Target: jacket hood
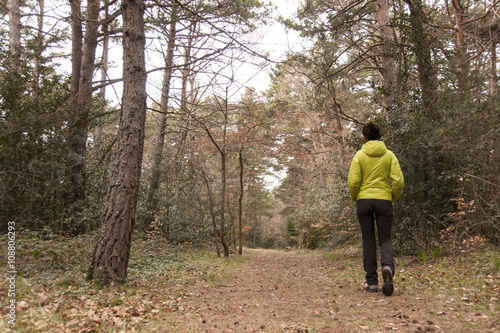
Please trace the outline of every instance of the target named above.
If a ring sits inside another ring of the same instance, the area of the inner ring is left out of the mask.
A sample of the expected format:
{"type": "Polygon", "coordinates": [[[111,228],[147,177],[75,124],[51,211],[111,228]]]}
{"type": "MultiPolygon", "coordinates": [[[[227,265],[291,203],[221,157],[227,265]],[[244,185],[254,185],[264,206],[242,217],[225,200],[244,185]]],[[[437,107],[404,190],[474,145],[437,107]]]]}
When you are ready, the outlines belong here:
{"type": "Polygon", "coordinates": [[[371,157],[379,157],[384,155],[388,150],[386,147],[384,142],[376,140],[370,140],[363,145],[361,149],[362,152],[371,157]]]}

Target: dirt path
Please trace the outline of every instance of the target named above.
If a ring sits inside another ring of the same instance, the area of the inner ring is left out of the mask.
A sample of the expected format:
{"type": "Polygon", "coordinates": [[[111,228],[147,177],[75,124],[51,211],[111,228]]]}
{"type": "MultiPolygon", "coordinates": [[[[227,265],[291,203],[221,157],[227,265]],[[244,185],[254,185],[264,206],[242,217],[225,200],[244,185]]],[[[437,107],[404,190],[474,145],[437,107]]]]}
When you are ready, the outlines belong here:
{"type": "MultiPolygon", "coordinates": [[[[107,286],[85,279],[92,247],[88,245],[89,236],[70,240],[43,241],[27,238],[20,242],[16,286],[16,321],[13,326],[5,320],[12,312],[5,306],[0,308],[0,332],[145,333],[260,332],[264,333],[311,332],[383,332],[395,330],[402,332],[500,332],[500,252],[494,247],[478,248],[474,251],[437,256],[429,258],[400,257],[396,264],[395,291],[393,296],[387,298],[381,293],[371,294],[362,290],[364,279],[359,246],[346,246],[329,252],[311,251],[245,250],[243,256],[233,255],[228,259],[215,257],[213,252],[193,248],[188,245],[172,245],[162,239],[138,240],[132,252],[127,283],[107,286]],[[38,253],[48,253],[41,257],[38,253]]],[[[0,286],[0,304],[8,304],[10,283],[5,279],[0,286]]],[[[0,260],[0,267],[7,267],[6,262],[0,260]]]]}
{"type": "Polygon", "coordinates": [[[309,327],[322,327],[327,331],[331,331],[332,327],[328,324],[334,317],[339,308],[333,295],[332,281],[326,272],[328,267],[315,256],[301,256],[291,252],[267,251],[253,250],[250,255],[251,263],[234,271],[231,281],[226,284],[219,284],[214,287],[207,286],[196,291],[202,306],[197,312],[199,321],[190,322],[189,330],[197,331],[218,332],[251,331],[276,332],[284,330],[303,331],[309,327]]]}
{"type": "Polygon", "coordinates": [[[382,293],[370,294],[362,290],[363,274],[361,267],[361,258],[355,253],[337,254],[314,252],[248,250],[246,255],[248,261],[231,270],[218,281],[206,284],[199,283],[186,287],[185,292],[189,296],[179,301],[178,311],[173,311],[163,318],[164,332],[355,332],[380,332],[390,330],[405,332],[433,331],[438,332],[499,332],[498,302],[483,310],[466,299],[457,298],[453,289],[448,292],[446,286],[417,287],[411,276],[403,270],[395,280],[396,285],[393,297],[385,297],[382,293]]]}

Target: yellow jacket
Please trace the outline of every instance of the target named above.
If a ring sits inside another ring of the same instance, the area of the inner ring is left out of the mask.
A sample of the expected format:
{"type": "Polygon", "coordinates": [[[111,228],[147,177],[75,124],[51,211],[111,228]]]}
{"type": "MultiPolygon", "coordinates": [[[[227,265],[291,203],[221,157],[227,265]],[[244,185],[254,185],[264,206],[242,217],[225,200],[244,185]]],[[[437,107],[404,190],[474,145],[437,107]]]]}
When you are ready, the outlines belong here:
{"type": "Polygon", "coordinates": [[[395,201],[399,198],[402,192],[404,184],[404,178],[398,161],[395,155],[391,151],[386,148],[384,142],[376,140],[370,140],[363,145],[361,150],[356,153],[352,161],[348,177],[348,186],[352,200],[356,201],[360,199],[377,199],[395,201]]]}

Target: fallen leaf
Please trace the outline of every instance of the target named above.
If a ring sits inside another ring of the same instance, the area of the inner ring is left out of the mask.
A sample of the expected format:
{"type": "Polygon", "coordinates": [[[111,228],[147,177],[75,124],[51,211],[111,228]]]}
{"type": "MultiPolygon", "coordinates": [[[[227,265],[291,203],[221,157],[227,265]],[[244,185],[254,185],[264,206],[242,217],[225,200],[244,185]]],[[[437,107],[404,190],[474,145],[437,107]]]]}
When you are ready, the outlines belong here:
{"type": "Polygon", "coordinates": [[[29,304],[28,303],[24,301],[20,301],[17,305],[18,308],[24,310],[28,308],[29,306],[29,304]]]}
{"type": "Polygon", "coordinates": [[[75,325],[77,325],[79,322],[80,321],[75,319],[73,320],[72,320],[66,323],[65,326],[68,327],[75,325]]]}

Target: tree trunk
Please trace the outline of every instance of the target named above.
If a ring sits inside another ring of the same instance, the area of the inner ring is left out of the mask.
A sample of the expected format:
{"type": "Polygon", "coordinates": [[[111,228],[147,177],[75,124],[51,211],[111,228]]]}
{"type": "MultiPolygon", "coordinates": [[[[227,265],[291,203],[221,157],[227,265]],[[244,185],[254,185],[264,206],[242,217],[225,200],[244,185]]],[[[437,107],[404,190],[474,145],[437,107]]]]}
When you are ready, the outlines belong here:
{"type": "MultiPolygon", "coordinates": [[[[109,0],[104,0],[104,11],[105,11],[103,20],[102,29],[103,38],[102,43],[102,53],[100,65],[101,80],[102,86],[100,89],[100,94],[101,100],[105,105],[106,97],[106,86],[104,83],[108,77],[109,41],[109,21],[108,23],[109,15],[109,0]]],[[[97,124],[95,131],[95,141],[99,142],[102,136],[103,126],[97,124]]]]}
{"type": "Polygon", "coordinates": [[[83,54],[82,46],[83,44],[83,36],[81,5],[81,0],[70,0],[71,12],[71,20],[72,42],[72,49],[71,56],[72,70],[70,92],[71,99],[70,100],[70,110],[75,110],[77,107],[77,100],[76,96],[78,95],[80,78],[80,71],[82,62],[83,54]]]}
{"type": "Polygon", "coordinates": [[[21,19],[20,4],[20,0],[8,0],[7,6],[9,18],[9,41],[10,63],[12,69],[18,68],[18,62],[21,49],[21,19]]]}
{"type": "Polygon", "coordinates": [[[239,209],[238,216],[238,237],[239,241],[238,254],[241,255],[242,253],[243,242],[242,229],[242,215],[243,211],[242,207],[242,203],[244,192],[244,185],[243,181],[244,171],[243,159],[242,154],[243,148],[241,148],[239,152],[239,157],[240,173],[239,177],[240,187],[240,194],[238,200],[239,209]]]}
{"type": "Polygon", "coordinates": [[[389,47],[393,41],[393,31],[390,25],[389,8],[388,0],[377,0],[377,18],[379,35],[382,41],[380,46],[382,74],[383,80],[382,84],[385,95],[385,106],[390,107],[394,104],[396,83],[397,77],[395,61],[393,56],[391,55],[389,47]]]}
{"type": "Polygon", "coordinates": [[[70,0],[71,12],[72,47],[71,59],[72,63],[72,70],[70,92],[70,98],[69,107],[70,111],[68,135],[68,141],[67,173],[69,184],[68,193],[65,200],[66,206],[70,205],[80,199],[83,194],[83,188],[77,185],[83,183],[74,178],[82,172],[76,168],[78,158],[77,151],[78,146],[76,136],[76,131],[74,122],[75,116],[79,107],[78,100],[78,95],[80,88],[80,77],[82,65],[83,53],[83,30],[82,23],[81,0],[70,0]]]}
{"type": "Polygon", "coordinates": [[[234,219],[230,205],[230,201],[228,200],[226,200],[226,205],[228,214],[230,219],[231,225],[231,236],[229,242],[234,248],[235,252],[237,251],[236,238],[236,231],[234,219]]]}
{"type": "Polygon", "coordinates": [[[148,196],[148,200],[152,216],[150,218],[146,223],[149,224],[154,218],[154,214],[158,213],[158,193],[157,195],[161,180],[161,167],[164,145],[169,96],[170,96],[170,85],[173,69],[173,61],[175,45],[176,33],[177,7],[173,5],[171,15],[171,20],[167,50],[167,54],[165,60],[165,67],[160,105],[160,114],[158,120],[153,161],[151,181],[148,196]]]}
{"type": "Polygon", "coordinates": [[[253,248],[256,248],[256,243],[257,227],[257,216],[255,216],[253,228],[253,248]]]}
{"type": "Polygon", "coordinates": [[[223,246],[224,252],[224,257],[229,257],[229,247],[225,238],[225,219],[226,185],[227,181],[226,166],[227,159],[226,150],[226,140],[228,119],[227,100],[225,100],[223,105],[224,121],[223,125],[222,142],[221,146],[219,150],[221,157],[221,206],[220,204],[221,209],[220,214],[221,214],[220,227],[220,232],[221,242],[223,246]]]}
{"type": "Polygon", "coordinates": [[[88,0],[87,9],[85,40],[82,52],[81,47],[81,22],[78,24],[81,14],[79,0],[71,0],[72,14],[72,21],[73,37],[76,38],[72,47],[73,60],[72,75],[76,74],[76,78],[71,83],[71,105],[70,116],[68,126],[68,170],[69,182],[68,195],[66,199],[66,204],[69,205],[85,200],[85,195],[86,172],[85,168],[86,147],[88,132],[92,94],[92,80],[95,67],[95,56],[97,44],[99,22],[100,0],[88,0]],[[75,82],[78,77],[78,83],[75,82]]]}
{"type": "MultiPolygon", "coordinates": [[[[225,142],[220,152],[221,156],[221,210],[220,215],[221,213],[220,236],[224,251],[224,257],[229,257],[229,247],[225,238],[225,204],[226,198],[225,200],[226,188],[226,159],[225,142]]],[[[224,138],[226,134],[226,129],[224,127],[224,138]]]]}
{"type": "Polygon", "coordinates": [[[493,38],[490,43],[490,74],[489,91],[489,95],[492,96],[496,96],[498,91],[497,86],[497,71],[496,64],[497,66],[497,61],[496,44],[497,46],[496,38],[493,38]]]}
{"type": "Polygon", "coordinates": [[[437,86],[437,77],[434,68],[431,55],[431,51],[429,43],[428,35],[425,28],[426,16],[423,10],[422,0],[405,0],[410,9],[410,24],[412,29],[411,38],[416,59],[416,62],[419,74],[419,79],[421,90],[422,105],[426,116],[432,120],[436,121],[440,119],[439,114],[433,104],[435,101],[435,94],[437,86]]]}
{"type": "MultiPolygon", "coordinates": [[[[183,114],[189,114],[188,105],[188,97],[187,88],[190,81],[191,71],[191,51],[195,34],[196,26],[196,22],[192,22],[188,28],[187,42],[184,46],[184,64],[181,70],[181,75],[182,79],[181,84],[181,91],[180,112],[183,114]]],[[[186,143],[189,131],[190,125],[190,119],[188,116],[186,123],[184,132],[180,142],[181,148],[186,143]]]]}
{"type": "Polygon", "coordinates": [[[456,48],[458,61],[457,76],[459,86],[464,90],[468,89],[467,88],[467,80],[466,80],[468,68],[467,57],[467,51],[465,47],[465,12],[460,0],[452,0],[452,4],[454,9],[455,15],[456,44],[456,48]]]}
{"type": "Polygon", "coordinates": [[[256,248],[256,242],[257,232],[258,222],[257,203],[258,197],[256,187],[256,183],[255,174],[252,174],[252,178],[251,180],[253,196],[254,196],[252,203],[252,215],[254,223],[253,226],[253,247],[256,248]]]}
{"type": "Polygon", "coordinates": [[[35,55],[34,66],[33,70],[34,84],[35,98],[38,99],[39,85],[42,54],[44,44],[43,30],[44,16],[44,8],[45,0],[39,0],[40,13],[38,15],[38,32],[36,33],[35,46],[35,55]]]}
{"type": "Polygon", "coordinates": [[[452,3],[455,13],[456,42],[458,47],[461,48],[465,43],[465,27],[464,20],[465,14],[464,9],[461,3],[461,0],[452,0],[452,3]]]}
{"type": "MultiPolygon", "coordinates": [[[[495,96],[498,94],[497,79],[497,54],[496,50],[497,42],[497,37],[495,36],[491,38],[490,47],[490,71],[489,94],[491,96],[495,96]]],[[[490,26],[490,35],[492,36],[495,34],[490,26]]],[[[498,14],[496,10],[493,11],[495,17],[498,17],[498,14]]],[[[495,4],[495,0],[491,0],[492,8],[495,4]]]]}
{"type": "Polygon", "coordinates": [[[217,233],[216,216],[214,206],[212,190],[209,182],[208,177],[204,170],[202,170],[202,173],[204,177],[207,189],[207,191],[209,199],[209,204],[212,221],[213,228],[214,240],[215,245],[218,258],[222,256],[221,255],[217,233]]]}
{"type": "Polygon", "coordinates": [[[220,235],[221,242],[223,246],[224,252],[224,257],[229,257],[229,247],[227,242],[225,238],[225,207],[226,197],[225,199],[226,191],[226,157],[226,146],[227,124],[228,120],[227,105],[227,99],[222,107],[221,105],[224,118],[224,122],[222,125],[222,143],[218,144],[210,131],[210,129],[201,122],[195,118],[196,121],[200,124],[207,134],[219,153],[221,158],[221,181],[220,204],[220,235]]]}
{"type": "Polygon", "coordinates": [[[93,277],[107,283],[114,281],[122,283],[126,282],[128,263],[130,252],[139,188],[144,140],[146,105],[145,37],[144,28],[144,14],[145,6],[143,0],[122,0],[123,28],[123,89],[122,112],[118,134],[118,142],[111,174],[111,179],[105,211],[94,251],[92,264],[93,272],[93,277]]]}

